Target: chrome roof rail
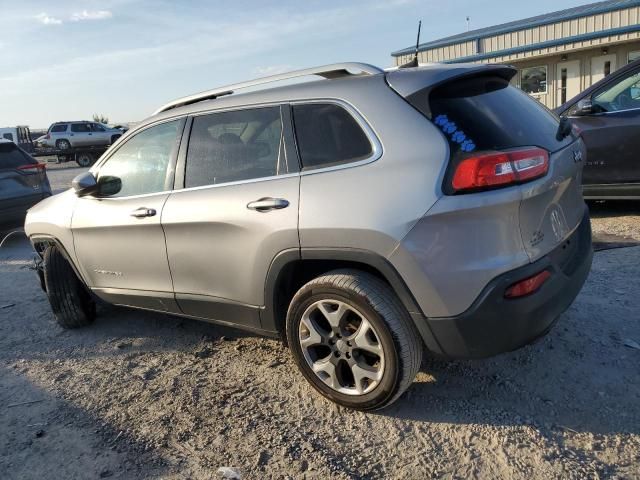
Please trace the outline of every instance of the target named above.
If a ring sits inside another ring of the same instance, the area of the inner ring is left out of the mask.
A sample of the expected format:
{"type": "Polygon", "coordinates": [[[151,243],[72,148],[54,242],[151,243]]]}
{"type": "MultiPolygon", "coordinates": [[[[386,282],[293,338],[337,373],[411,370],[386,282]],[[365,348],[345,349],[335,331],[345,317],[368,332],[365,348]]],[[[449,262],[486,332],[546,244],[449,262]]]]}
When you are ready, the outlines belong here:
{"type": "Polygon", "coordinates": [[[326,79],[333,79],[353,75],[372,75],[384,73],[383,69],[364,63],[351,62],[347,63],[339,63],[289,72],[265,77],[218,88],[183,97],[166,104],[154,112],[155,115],[168,110],[205,100],[214,99],[221,96],[233,94],[236,90],[253,87],[269,83],[282,81],[307,76],[315,75],[323,77],[326,79]]]}

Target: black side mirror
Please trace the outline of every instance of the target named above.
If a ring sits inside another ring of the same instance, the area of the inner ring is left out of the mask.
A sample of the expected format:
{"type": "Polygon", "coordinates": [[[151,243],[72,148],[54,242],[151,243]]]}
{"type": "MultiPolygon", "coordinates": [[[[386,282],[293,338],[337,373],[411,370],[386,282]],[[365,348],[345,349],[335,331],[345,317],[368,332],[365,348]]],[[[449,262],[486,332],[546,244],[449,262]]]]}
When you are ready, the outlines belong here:
{"type": "Polygon", "coordinates": [[[573,116],[583,116],[588,115],[594,113],[593,105],[591,99],[585,98],[579,101],[574,108],[572,112],[573,116]]]}
{"type": "Polygon", "coordinates": [[[85,172],[75,177],[72,181],[72,186],[77,196],[80,197],[96,193],[99,189],[98,183],[94,175],[90,172],[85,172]]]}
{"type": "Polygon", "coordinates": [[[99,178],[98,185],[98,192],[99,196],[111,196],[116,194],[120,192],[122,188],[122,182],[119,177],[111,176],[105,176],[99,178]]]}

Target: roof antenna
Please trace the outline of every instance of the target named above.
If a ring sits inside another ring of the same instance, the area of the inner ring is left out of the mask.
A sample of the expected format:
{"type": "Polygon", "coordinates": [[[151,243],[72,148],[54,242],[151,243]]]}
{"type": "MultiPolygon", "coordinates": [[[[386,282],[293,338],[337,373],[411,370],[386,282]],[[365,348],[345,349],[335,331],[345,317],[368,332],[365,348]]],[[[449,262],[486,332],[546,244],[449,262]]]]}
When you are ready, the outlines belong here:
{"type": "Polygon", "coordinates": [[[399,68],[414,68],[419,66],[418,56],[419,50],[420,37],[421,27],[421,20],[419,21],[418,30],[416,44],[415,49],[414,58],[409,62],[400,66],[399,68]]]}

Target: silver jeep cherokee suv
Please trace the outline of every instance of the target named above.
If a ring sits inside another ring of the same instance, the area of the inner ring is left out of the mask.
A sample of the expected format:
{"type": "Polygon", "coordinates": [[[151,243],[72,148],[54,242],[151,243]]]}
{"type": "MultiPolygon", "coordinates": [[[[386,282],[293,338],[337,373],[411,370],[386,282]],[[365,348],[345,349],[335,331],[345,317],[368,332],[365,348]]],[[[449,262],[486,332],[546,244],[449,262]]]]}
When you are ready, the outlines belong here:
{"type": "Polygon", "coordinates": [[[95,300],[232,325],[262,334],[284,337],[302,374],[322,395],[341,405],[364,410],[379,408],[394,402],[412,382],[421,364],[423,350],[444,358],[480,358],[516,349],[546,333],[579,292],[587,276],[592,258],[590,222],[580,189],[585,152],[582,140],[553,114],[509,83],[516,70],[502,65],[440,65],[384,71],[366,64],[339,64],[305,70],[203,92],[166,105],[111,147],[91,169],[74,180],[73,188],[31,208],[24,228],[42,259],[40,273],[56,318],[63,327],[82,327],[95,319],[95,300]],[[263,84],[314,74],[325,79],[254,91],[263,84]],[[244,87],[254,87],[251,93],[237,94],[244,87]]]}

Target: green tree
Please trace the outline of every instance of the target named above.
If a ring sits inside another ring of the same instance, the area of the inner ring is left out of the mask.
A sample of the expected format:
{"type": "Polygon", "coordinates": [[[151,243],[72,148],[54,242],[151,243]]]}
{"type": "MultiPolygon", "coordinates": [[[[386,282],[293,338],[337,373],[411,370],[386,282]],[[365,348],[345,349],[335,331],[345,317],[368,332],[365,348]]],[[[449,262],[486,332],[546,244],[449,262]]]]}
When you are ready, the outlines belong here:
{"type": "Polygon", "coordinates": [[[93,121],[98,123],[107,124],[109,123],[109,118],[103,115],[99,114],[94,114],[93,117],[93,121]]]}

